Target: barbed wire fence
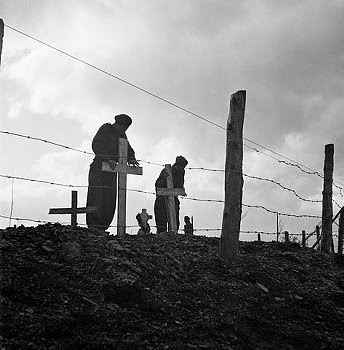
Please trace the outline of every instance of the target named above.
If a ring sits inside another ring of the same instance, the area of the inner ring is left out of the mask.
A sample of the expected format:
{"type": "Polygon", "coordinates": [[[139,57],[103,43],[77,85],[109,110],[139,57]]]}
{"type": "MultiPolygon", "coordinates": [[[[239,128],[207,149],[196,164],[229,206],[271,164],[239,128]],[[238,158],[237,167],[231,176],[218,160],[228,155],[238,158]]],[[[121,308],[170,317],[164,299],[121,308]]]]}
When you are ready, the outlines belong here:
{"type": "MultiPolygon", "coordinates": [[[[11,179],[12,181],[17,180],[56,186],[72,188],[88,188],[89,186],[85,184],[81,185],[56,182],[6,174],[0,174],[1,178],[11,179]]],[[[292,193],[300,201],[312,203],[321,203],[321,200],[307,199],[300,195],[293,189],[284,185],[280,182],[272,179],[249,175],[244,173],[243,176],[253,180],[267,182],[276,186],[285,191],[292,193]]],[[[91,152],[81,150],[65,145],[36,137],[0,130],[0,133],[19,137],[23,137],[28,140],[39,141],[72,151],[78,152],[87,155],[95,155],[91,152]]],[[[263,210],[269,213],[276,214],[282,216],[298,218],[321,218],[321,216],[309,214],[296,214],[277,211],[262,205],[253,205],[243,203],[243,207],[263,210]]],[[[32,222],[40,224],[44,224],[52,221],[18,217],[7,216],[0,213],[0,217],[16,221],[25,222],[32,222]]],[[[224,200],[218,199],[209,199],[189,197],[182,197],[183,200],[214,203],[224,203],[224,200]]],[[[186,169],[190,171],[199,171],[225,173],[225,170],[221,169],[216,169],[201,167],[187,167],[186,169]]],[[[244,230],[239,233],[246,234],[255,234],[259,237],[262,235],[276,235],[278,232],[271,232],[252,230],[244,230]]],[[[221,228],[194,228],[195,233],[202,232],[212,232],[221,231],[221,228]]],[[[138,189],[128,188],[127,191],[140,193],[155,196],[155,192],[138,189]]],[[[147,164],[161,167],[165,166],[161,163],[154,162],[140,159],[139,161],[147,164]]],[[[290,236],[295,238],[302,235],[301,233],[291,233],[290,236]]],[[[314,235],[315,230],[307,235],[307,240],[314,235]]],[[[315,175],[319,176],[319,173],[311,172],[307,172],[307,175],[315,175]]],[[[127,228],[138,228],[138,225],[127,225],[127,228]]],[[[339,204],[333,199],[334,204],[339,208],[341,208],[339,204]]],[[[79,226],[86,226],[86,223],[80,223],[79,226]]],[[[112,187],[101,186],[97,187],[103,187],[110,188],[112,187]]],[[[111,225],[110,227],[115,228],[116,226],[111,225]]],[[[66,221],[62,224],[68,224],[66,221]]],[[[341,187],[337,185],[341,191],[341,187]]]]}
{"type": "MultiPolygon", "coordinates": [[[[226,130],[226,128],[181,106],[143,88],[119,77],[80,58],[73,55],[6,24],[6,27],[43,45],[85,65],[117,80],[170,105],[190,115],[213,125],[221,129],[226,130]]],[[[245,141],[244,146],[253,151],[268,157],[283,165],[294,167],[308,175],[314,175],[320,178],[324,178],[323,174],[308,167],[285,156],[254,141],[247,138],[243,138],[245,141]],[[252,144],[248,146],[247,142],[252,144]],[[262,150],[270,152],[268,153],[262,151],[262,150]]],[[[247,174],[243,174],[245,178],[271,183],[283,190],[291,193],[301,201],[312,203],[321,203],[321,200],[307,199],[300,195],[293,189],[275,180],[247,174]]],[[[0,133],[42,142],[87,155],[94,155],[93,153],[51,141],[36,137],[7,131],[0,131],[0,133]]],[[[28,181],[50,185],[74,188],[87,188],[87,185],[77,185],[60,183],[43,180],[22,177],[6,174],[0,174],[0,177],[15,180],[28,181]]],[[[243,207],[259,209],[264,211],[282,216],[300,218],[321,218],[320,216],[309,214],[303,214],[283,213],[261,205],[243,204],[243,207]]],[[[222,203],[225,201],[218,199],[205,199],[199,198],[187,197],[183,200],[188,200],[200,202],[222,203]]],[[[29,221],[39,223],[44,223],[47,221],[27,218],[12,218],[12,211],[10,216],[0,214],[0,217],[21,221],[29,221]]],[[[224,169],[213,169],[202,167],[189,167],[188,170],[195,170],[226,173],[224,169]]],[[[344,197],[344,185],[338,181],[333,181],[334,187],[338,190],[341,197],[344,197]]],[[[128,189],[126,190],[155,196],[155,192],[146,191],[139,189],[128,189]]],[[[219,228],[196,228],[195,232],[217,231],[222,230],[219,228]]],[[[241,233],[250,233],[271,235],[277,232],[251,231],[241,231],[241,233]]],[[[141,162],[150,165],[165,166],[162,164],[145,160],[138,160],[141,162]]],[[[333,199],[333,203],[339,208],[341,208],[340,204],[333,199]]],[[[312,232],[307,235],[310,237],[315,233],[312,232]]],[[[130,225],[129,227],[136,227],[139,225],[130,225]]],[[[293,235],[301,235],[299,232],[293,235]]]]}

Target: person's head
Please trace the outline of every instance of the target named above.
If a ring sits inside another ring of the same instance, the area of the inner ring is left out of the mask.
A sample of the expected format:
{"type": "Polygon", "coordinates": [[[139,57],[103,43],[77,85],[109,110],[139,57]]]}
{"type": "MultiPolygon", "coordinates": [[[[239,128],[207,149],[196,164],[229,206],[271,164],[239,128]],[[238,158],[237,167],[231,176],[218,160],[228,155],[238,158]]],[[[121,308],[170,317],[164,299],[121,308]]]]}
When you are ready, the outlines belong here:
{"type": "Polygon", "coordinates": [[[176,159],[175,164],[182,166],[184,169],[188,163],[188,161],[182,156],[177,156],[176,159]]]}
{"type": "Polygon", "coordinates": [[[184,222],[186,223],[190,223],[190,217],[188,216],[184,216],[184,222]]]}
{"type": "Polygon", "coordinates": [[[115,116],[115,123],[113,124],[120,132],[124,133],[129,127],[132,123],[132,120],[128,115],[124,114],[120,114],[115,116]]]}

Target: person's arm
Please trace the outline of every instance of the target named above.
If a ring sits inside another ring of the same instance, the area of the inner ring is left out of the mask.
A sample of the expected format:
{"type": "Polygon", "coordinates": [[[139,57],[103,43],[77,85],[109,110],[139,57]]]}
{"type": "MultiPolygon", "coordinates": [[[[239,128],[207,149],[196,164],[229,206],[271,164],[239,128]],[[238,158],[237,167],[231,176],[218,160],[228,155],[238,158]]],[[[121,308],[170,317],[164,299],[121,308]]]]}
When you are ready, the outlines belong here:
{"type": "Polygon", "coordinates": [[[92,148],[94,153],[95,153],[97,160],[108,162],[111,158],[111,156],[108,151],[106,147],[106,140],[108,137],[108,126],[109,125],[105,124],[100,127],[98,131],[94,137],[92,143],[92,148]]]}
{"type": "Polygon", "coordinates": [[[139,164],[136,159],[135,154],[135,153],[128,140],[128,149],[127,160],[128,164],[131,164],[135,166],[139,166],[139,164]]]}
{"type": "Polygon", "coordinates": [[[160,174],[158,178],[155,183],[155,188],[166,188],[167,186],[166,182],[166,178],[168,175],[165,169],[163,169],[160,174]]]}
{"type": "Polygon", "coordinates": [[[184,188],[184,182],[185,170],[182,168],[176,168],[175,166],[174,170],[172,167],[173,183],[173,187],[176,188],[184,188]]]}

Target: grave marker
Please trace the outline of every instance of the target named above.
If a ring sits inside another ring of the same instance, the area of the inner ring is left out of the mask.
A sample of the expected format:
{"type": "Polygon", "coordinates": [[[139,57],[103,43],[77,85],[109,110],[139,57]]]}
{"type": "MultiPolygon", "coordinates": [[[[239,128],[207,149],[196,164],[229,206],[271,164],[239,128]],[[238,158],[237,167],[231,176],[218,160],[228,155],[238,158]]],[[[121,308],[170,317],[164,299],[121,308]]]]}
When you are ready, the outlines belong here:
{"type": "Polygon", "coordinates": [[[174,188],[173,186],[172,169],[171,164],[165,164],[165,169],[167,173],[166,182],[168,188],[157,188],[155,193],[159,196],[163,196],[166,197],[166,205],[168,221],[168,231],[177,233],[178,229],[177,230],[177,225],[175,205],[174,197],[179,195],[186,196],[185,189],[183,188],[174,188]]]}
{"type": "Polygon", "coordinates": [[[118,173],[118,200],[117,223],[117,232],[118,236],[122,236],[125,234],[126,224],[126,201],[127,179],[127,174],[136,175],[142,175],[143,171],[142,167],[134,166],[127,165],[127,160],[128,140],[120,138],[119,141],[119,160],[114,169],[111,168],[108,162],[102,162],[102,171],[110,172],[114,172],[118,173]]]}
{"type": "Polygon", "coordinates": [[[72,191],[72,193],[71,208],[52,208],[49,210],[49,214],[70,214],[71,216],[71,226],[76,228],[77,224],[77,214],[88,213],[92,213],[97,212],[97,206],[91,206],[78,208],[77,205],[77,191],[72,191]]]}

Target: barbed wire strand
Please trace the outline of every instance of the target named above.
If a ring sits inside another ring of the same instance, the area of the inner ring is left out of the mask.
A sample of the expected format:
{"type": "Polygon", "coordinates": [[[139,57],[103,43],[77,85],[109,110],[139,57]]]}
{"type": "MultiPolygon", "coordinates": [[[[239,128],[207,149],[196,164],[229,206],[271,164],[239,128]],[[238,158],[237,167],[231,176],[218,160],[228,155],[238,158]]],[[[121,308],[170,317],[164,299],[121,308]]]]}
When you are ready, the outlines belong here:
{"type": "MultiPolygon", "coordinates": [[[[143,88],[126,80],[119,77],[84,60],[68,53],[54,46],[32,36],[9,25],[4,24],[4,26],[41,44],[48,47],[81,63],[113,78],[134,88],[155,98],[189,114],[204,121],[224,130],[226,130],[226,128],[183,107],[143,88]]],[[[313,172],[319,174],[319,173],[308,167],[281,154],[269,148],[247,138],[243,137],[244,140],[249,142],[268,151],[281,157],[291,162],[296,166],[300,166],[313,172]]],[[[247,145],[246,146],[256,151],[257,150],[247,145]]],[[[262,154],[268,155],[262,152],[262,154]]]]}
{"type": "MultiPolygon", "coordinates": [[[[93,153],[81,150],[54,142],[39,138],[6,131],[1,131],[0,129],[0,133],[21,137],[22,137],[47,143],[60,147],[70,150],[76,151],[81,153],[90,155],[94,155],[93,153]]],[[[250,175],[244,173],[243,175],[246,177],[259,180],[266,181],[273,183],[279,186],[284,189],[292,192],[300,199],[304,201],[313,202],[322,202],[319,200],[312,200],[306,199],[297,194],[295,190],[289,188],[274,180],[265,178],[258,177],[250,175]]],[[[201,170],[215,172],[220,172],[225,173],[226,171],[222,169],[213,169],[201,167],[188,167],[185,169],[192,170],[201,170]]],[[[139,159],[139,161],[149,164],[157,165],[162,167],[165,165],[158,163],[139,159]]],[[[340,194],[342,195],[341,191],[341,187],[335,186],[340,189],[340,194]]],[[[338,203],[334,201],[337,206],[340,207],[338,203]]]]}
{"type": "MultiPolygon", "coordinates": [[[[24,218],[16,217],[12,217],[12,220],[19,221],[26,221],[38,223],[47,224],[51,223],[52,224],[70,225],[70,223],[68,222],[63,222],[47,220],[35,219],[24,218]]],[[[126,225],[126,229],[127,228],[139,227],[139,225],[126,225]]],[[[4,215],[0,214],[1,219],[2,218],[8,219],[11,217],[4,215]]],[[[85,223],[77,223],[77,226],[87,226],[87,224],[85,223]]],[[[115,225],[110,225],[109,228],[117,228],[117,226],[115,225]]],[[[69,215],[67,214],[58,214],[61,215],[69,215]]]]}
{"type": "MultiPolygon", "coordinates": [[[[45,224],[58,224],[70,226],[70,223],[66,222],[52,221],[37,219],[33,219],[17,217],[12,217],[13,220],[18,221],[25,221],[38,223],[45,224]]],[[[272,235],[276,235],[276,233],[275,232],[271,232],[259,231],[250,230],[242,231],[241,229],[240,233],[249,234],[255,234],[272,235]]],[[[195,232],[202,232],[207,231],[205,232],[214,231],[220,231],[223,229],[219,228],[196,228],[192,230],[195,232]]],[[[138,228],[141,226],[137,225],[126,225],[126,228],[132,228],[136,227],[138,228]]],[[[0,217],[3,218],[7,219],[10,217],[5,215],[0,214],[0,217]]],[[[77,226],[87,226],[87,224],[85,223],[78,223],[77,226]]],[[[117,225],[110,225],[109,228],[117,228],[117,225]]],[[[302,234],[294,233],[296,234],[290,233],[290,235],[300,235],[302,234]]],[[[156,226],[154,225],[150,225],[151,228],[156,228],[156,226]]],[[[183,228],[182,230],[179,231],[183,231],[183,228]]]]}
{"type": "MultiPolygon", "coordinates": [[[[94,156],[94,154],[90,152],[78,149],[41,138],[5,131],[0,130],[0,133],[15,136],[21,137],[34,140],[39,141],[50,144],[70,150],[76,151],[81,153],[94,156]]],[[[192,170],[202,170],[216,172],[227,172],[222,169],[213,169],[201,167],[188,167],[185,169],[192,170]]],[[[249,177],[254,179],[268,181],[276,184],[283,188],[283,186],[278,182],[274,180],[261,178],[252,176],[251,175],[243,174],[244,176],[249,177]]],[[[138,161],[146,163],[164,167],[164,164],[149,161],[140,159],[138,161]]],[[[311,200],[303,199],[301,196],[297,195],[295,191],[286,187],[284,189],[292,191],[300,199],[305,201],[314,202],[318,202],[311,200]]],[[[341,196],[343,196],[342,192],[343,188],[340,187],[333,182],[334,186],[338,188],[341,196]]],[[[276,160],[281,163],[288,164],[293,166],[293,164],[285,162],[273,157],[276,160]]],[[[304,172],[310,175],[317,175],[321,177],[319,173],[304,172]]],[[[99,156],[104,156],[108,157],[111,155],[103,154],[99,154],[99,156]]],[[[298,165],[297,168],[303,170],[298,165]]],[[[119,158],[121,157],[116,157],[119,158]]]]}
{"type": "MultiPolygon", "coordinates": [[[[27,181],[43,183],[52,185],[56,185],[65,187],[76,188],[85,188],[89,187],[108,188],[113,188],[115,187],[103,186],[97,186],[77,185],[65,184],[48,181],[33,179],[15,176],[0,174],[0,177],[4,177],[5,178],[23,180],[27,181]]],[[[295,191],[284,186],[273,180],[260,178],[248,175],[244,175],[258,180],[262,180],[277,184],[278,185],[283,189],[287,190],[295,194],[299,199],[307,202],[320,203],[322,201],[305,199],[298,195],[295,191]]],[[[340,208],[339,204],[336,203],[339,208],[340,208]]]]}
{"type": "Polygon", "coordinates": [[[62,54],[71,58],[85,65],[111,77],[138,90],[155,98],[170,105],[191,115],[213,125],[219,128],[226,130],[226,128],[210,120],[199,115],[164,98],[139,86],[119,77],[82,59],[66,52],[58,48],[32,36],[21,31],[9,25],[5,24],[5,28],[6,27],[23,35],[62,54]]]}
{"type": "MultiPolygon", "coordinates": [[[[311,215],[303,215],[293,214],[283,213],[276,211],[274,211],[263,206],[256,206],[244,204],[241,205],[251,208],[254,208],[263,209],[268,212],[290,217],[302,217],[319,218],[319,216],[311,215]]],[[[209,202],[224,203],[224,200],[208,199],[204,199],[188,197],[181,197],[182,199],[203,202],[209,202]]],[[[50,182],[42,180],[38,180],[28,179],[29,180],[27,181],[39,182],[47,184],[62,186],[67,187],[89,187],[85,185],[79,186],[69,185],[50,182]]],[[[156,195],[156,193],[137,189],[133,189],[127,188],[127,191],[129,191],[147,194],[154,195],[156,195]]],[[[92,186],[90,187],[103,188],[112,188],[114,189],[116,187],[104,186],[92,186]]],[[[8,175],[4,176],[0,174],[0,177],[11,177],[8,175]]],[[[28,180],[26,179],[17,177],[18,179],[23,180],[28,180]]]]}

